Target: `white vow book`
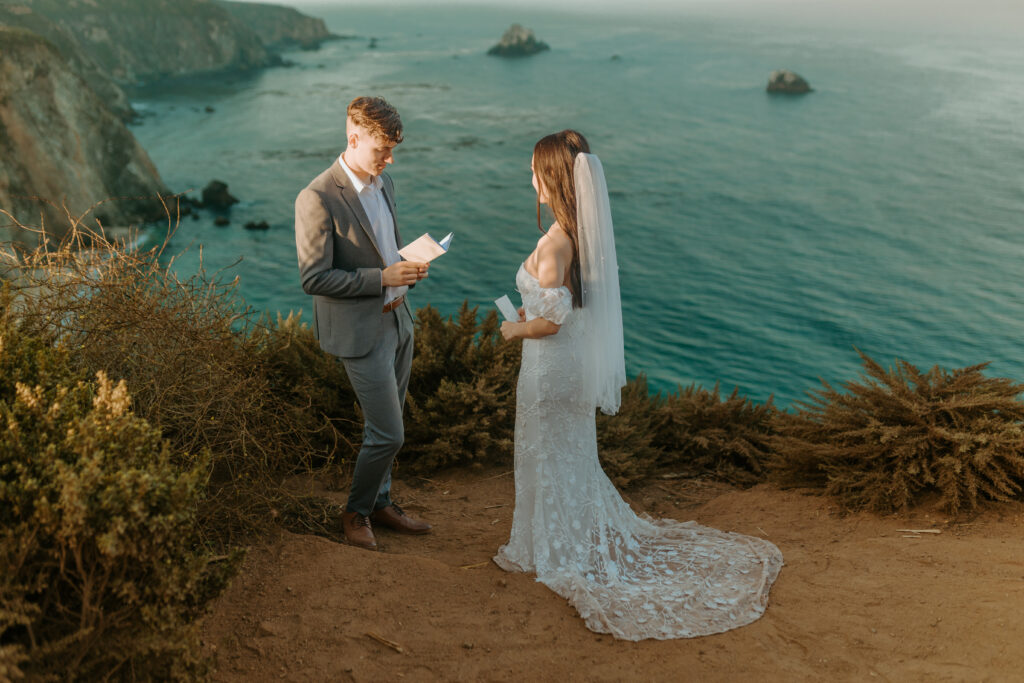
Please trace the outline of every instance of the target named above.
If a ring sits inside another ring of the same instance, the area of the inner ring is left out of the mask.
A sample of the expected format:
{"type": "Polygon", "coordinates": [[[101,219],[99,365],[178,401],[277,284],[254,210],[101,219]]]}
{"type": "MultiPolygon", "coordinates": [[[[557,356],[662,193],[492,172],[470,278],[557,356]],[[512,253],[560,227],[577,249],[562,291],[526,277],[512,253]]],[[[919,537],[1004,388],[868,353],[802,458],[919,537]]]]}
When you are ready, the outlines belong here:
{"type": "Polygon", "coordinates": [[[408,261],[417,262],[429,262],[448,251],[454,233],[450,233],[441,240],[437,242],[429,233],[425,233],[416,240],[399,250],[399,254],[408,261]]]}
{"type": "Polygon", "coordinates": [[[494,301],[495,304],[505,319],[511,322],[519,322],[519,314],[517,308],[512,303],[507,295],[504,295],[494,301]]]}

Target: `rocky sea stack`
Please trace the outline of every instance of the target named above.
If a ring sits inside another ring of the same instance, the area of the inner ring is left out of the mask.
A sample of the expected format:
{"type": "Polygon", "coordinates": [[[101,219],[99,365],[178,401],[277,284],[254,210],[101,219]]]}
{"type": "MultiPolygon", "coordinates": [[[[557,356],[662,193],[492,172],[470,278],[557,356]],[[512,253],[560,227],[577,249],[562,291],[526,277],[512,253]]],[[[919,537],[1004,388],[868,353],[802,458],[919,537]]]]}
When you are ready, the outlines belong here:
{"type": "Polygon", "coordinates": [[[805,94],[813,91],[809,84],[804,78],[793,72],[788,70],[775,70],[770,75],[768,84],[766,89],[769,93],[792,94],[805,94]]]}
{"type": "Polygon", "coordinates": [[[228,190],[228,185],[222,181],[212,179],[202,191],[202,200],[200,206],[204,208],[223,211],[228,209],[233,205],[239,202],[237,198],[230,194],[228,190]]]}
{"type": "Polygon", "coordinates": [[[507,57],[521,57],[528,56],[551,49],[545,42],[537,40],[533,31],[518,24],[513,24],[505,32],[499,42],[488,50],[488,55],[507,57]]]}

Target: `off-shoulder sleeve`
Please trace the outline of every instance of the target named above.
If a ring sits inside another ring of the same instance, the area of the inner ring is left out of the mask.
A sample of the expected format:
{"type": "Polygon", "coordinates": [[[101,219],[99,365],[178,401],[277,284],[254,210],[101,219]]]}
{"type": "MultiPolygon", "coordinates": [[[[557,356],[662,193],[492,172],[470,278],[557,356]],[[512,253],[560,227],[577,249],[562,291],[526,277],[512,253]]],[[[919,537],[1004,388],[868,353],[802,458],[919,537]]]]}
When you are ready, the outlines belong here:
{"type": "Polygon", "coordinates": [[[572,297],[569,289],[563,286],[556,288],[539,288],[539,302],[537,308],[537,315],[558,325],[562,324],[572,310],[572,297]]]}

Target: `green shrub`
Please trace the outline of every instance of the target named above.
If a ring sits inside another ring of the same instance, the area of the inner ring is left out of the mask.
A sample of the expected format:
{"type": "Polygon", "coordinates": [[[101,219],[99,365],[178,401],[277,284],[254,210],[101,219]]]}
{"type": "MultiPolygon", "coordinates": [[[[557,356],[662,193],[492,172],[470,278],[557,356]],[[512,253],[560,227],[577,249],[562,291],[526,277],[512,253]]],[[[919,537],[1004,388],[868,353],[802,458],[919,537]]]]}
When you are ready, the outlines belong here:
{"type": "Polygon", "coordinates": [[[285,407],[292,423],[305,426],[305,434],[314,464],[322,465],[336,459],[342,461],[356,456],[361,438],[361,423],[357,401],[342,364],[338,359],[322,351],[312,329],[301,321],[301,315],[290,312],[286,318],[278,314],[275,324],[267,318],[251,332],[257,341],[258,352],[256,358],[268,378],[268,389],[285,407]]]}
{"type": "Polygon", "coordinates": [[[506,463],[511,461],[515,414],[515,390],[518,374],[521,344],[505,341],[501,336],[497,314],[492,310],[478,324],[476,307],[471,308],[464,302],[456,318],[444,318],[431,306],[417,310],[415,346],[407,404],[406,444],[399,456],[400,462],[420,471],[455,465],[506,463]]]}
{"type": "Polygon", "coordinates": [[[314,375],[333,365],[311,346],[297,319],[283,320],[276,327],[258,319],[237,296],[237,280],[226,280],[221,272],[209,275],[203,270],[184,280],[161,261],[161,248],[139,249],[103,237],[75,226],[64,243],[23,251],[12,270],[19,318],[24,327],[40,338],[54,338],[73,351],[69,361],[83,377],[102,371],[125,380],[130,386],[134,412],[160,428],[179,466],[186,470],[201,464],[209,469],[208,487],[198,519],[205,540],[227,549],[269,524],[280,506],[297,502],[280,486],[280,476],[332,458],[339,443],[338,433],[323,412],[345,407],[317,390],[324,383],[314,375]],[[200,463],[198,453],[210,454],[200,463]]]}
{"type": "Polygon", "coordinates": [[[929,492],[937,492],[939,506],[951,512],[975,509],[981,499],[1005,501],[1019,495],[1024,485],[1024,404],[1017,399],[1024,387],[1007,379],[984,377],[985,364],[947,371],[937,366],[925,373],[903,360],[887,370],[861,352],[865,370],[862,382],[844,383],[845,393],[824,383],[824,388],[810,393],[810,400],[799,404],[795,414],[779,414],[774,441],[773,479],[781,485],[821,486],[848,508],[888,512],[911,506],[929,492]]]}
{"type": "MultiPolygon", "coordinates": [[[[476,310],[464,303],[458,315],[444,317],[430,305],[416,312],[415,347],[405,419],[406,443],[399,455],[400,465],[418,471],[475,463],[510,462],[520,344],[501,339],[497,317],[493,312],[478,323],[476,310]]],[[[362,417],[355,394],[339,361],[321,350],[312,332],[294,313],[285,318],[278,316],[276,325],[264,324],[252,331],[259,341],[258,361],[270,379],[269,389],[305,420],[320,419],[319,452],[334,453],[339,461],[354,461],[362,440],[362,417]]]]}
{"type": "Polygon", "coordinates": [[[195,466],[183,469],[156,427],[133,414],[125,382],[114,383],[100,372],[94,381],[78,380],[65,348],[25,334],[14,320],[7,297],[0,306],[0,542],[0,669],[9,679],[23,675],[36,680],[66,678],[191,679],[204,674],[196,634],[189,621],[223,582],[225,573],[207,571],[208,557],[198,549],[195,516],[208,472],[202,455],[194,457],[195,466]]]}

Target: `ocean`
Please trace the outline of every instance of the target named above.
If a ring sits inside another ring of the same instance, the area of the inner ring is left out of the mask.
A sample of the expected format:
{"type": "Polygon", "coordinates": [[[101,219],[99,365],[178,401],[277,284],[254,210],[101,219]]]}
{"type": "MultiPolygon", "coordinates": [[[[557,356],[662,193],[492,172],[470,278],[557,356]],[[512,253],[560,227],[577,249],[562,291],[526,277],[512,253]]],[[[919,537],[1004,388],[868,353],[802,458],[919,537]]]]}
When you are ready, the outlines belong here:
{"type": "Polygon", "coordinates": [[[920,366],[960,367],[990,361],[989,374],[1024,380],[1024,300],[1019,272],[1024,250],[1024,51],[1008,37],[838,26],[809,30],[790,21],[723,15],[614,16],[527,10],[421,6],[404,8],[310,7],[336,33],[355,37],[284,55],[293,65],[242,76],[201,79],[144,89],[132,98],[145,117],[133,130],[172,189],[199,192],[210,179],[224,180],[238,199],[228,226],[216,227],[210,214],[184,220],[172,238],[175,267],[187,276],[200,267],[239,280],[240,293],[253,308],[274,313],[312,309],[298,281],[293,232],[293,198],[344,149],[344,108],[355,95],[380,94],[400,109],[406,133],[389,170],[396,184],[399,226],[405,240],[454,232],[453,246],[409,298],[414,308],[431,305],[450,315],[465,301],[487,312],[497,296],[514,293],[515,271],[539,238],[529,163],[533,145],[543,135],[572,126],[585,134],[605,167],[616,228],[628,373],[646,373],[652,390],[665,391],[695,383],[789,406],[811,389],[858,378],[861,368],[856,348],[889,365],[898,357],[920,366]],[[553,49],[528,59],[504,60],[484,54],[513,21],[529,27],[553,49]],[[790,68],[808,79],[816,92],[796,98],[766,95],[767,76],[776,68],[790,68]],[[266,232],[244,230],[243,223],[264,220],[271,226],[266,232]]]}

